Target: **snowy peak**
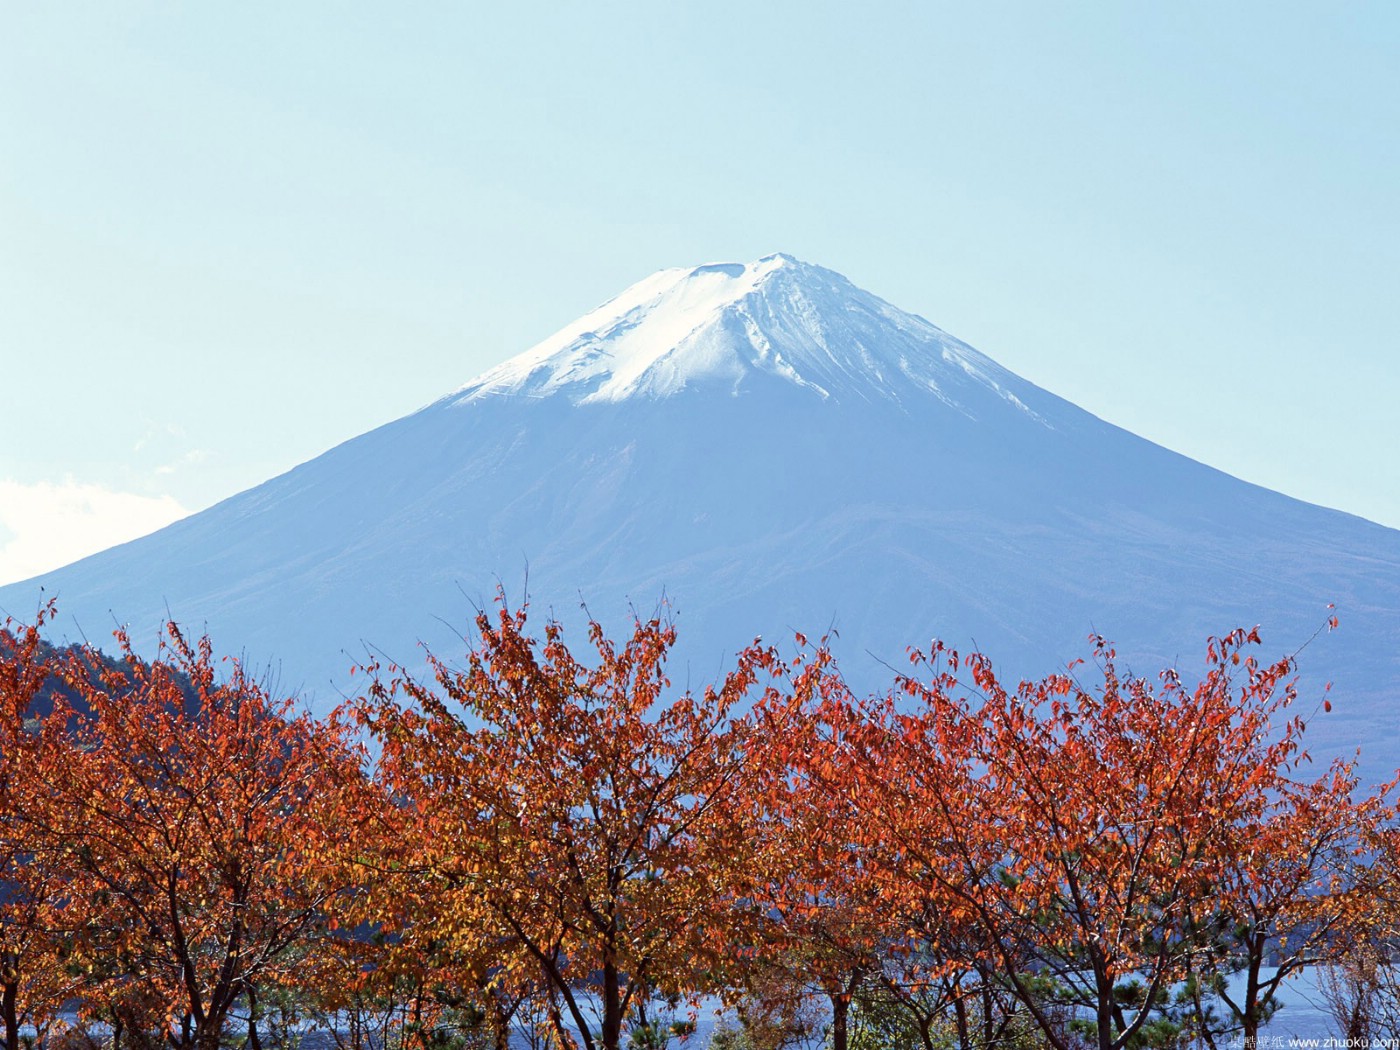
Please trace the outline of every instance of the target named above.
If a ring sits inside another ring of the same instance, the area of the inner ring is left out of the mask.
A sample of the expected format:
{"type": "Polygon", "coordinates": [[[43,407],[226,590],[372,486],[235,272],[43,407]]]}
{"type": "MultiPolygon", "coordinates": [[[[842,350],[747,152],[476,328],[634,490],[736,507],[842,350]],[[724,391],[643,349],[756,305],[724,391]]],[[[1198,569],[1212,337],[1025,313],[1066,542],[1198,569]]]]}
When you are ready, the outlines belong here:
{"type": "Polygon", "coordinates": [[[750,263],[721,263],[663,270],[643,280],[528,351],[488,371],[448,398],[457,404],[494,396],[563,397],[576,404],[667,398],[692,388],[719,386],[739,396],[763,383],[777,380],[836,401],[906,401],[932,395],[972,416],[987,394],[1034,416],[1016,394],[1029,386],[985,356],[916,315],[909,314],[860,289],[838,273],[777,253],[750,263]]]}

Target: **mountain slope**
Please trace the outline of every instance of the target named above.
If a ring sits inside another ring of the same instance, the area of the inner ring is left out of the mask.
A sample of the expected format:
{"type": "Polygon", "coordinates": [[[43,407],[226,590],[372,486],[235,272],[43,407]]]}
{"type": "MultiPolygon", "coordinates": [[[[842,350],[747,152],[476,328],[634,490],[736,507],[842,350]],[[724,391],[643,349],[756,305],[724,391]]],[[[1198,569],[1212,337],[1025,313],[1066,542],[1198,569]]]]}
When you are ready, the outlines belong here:
{"type": "Polygon", "coordinates": [[[413,665],[420,636],[442,653],[461,649],[453,631],[502,584],[517,599],[527,579],[532,602],[577,623],[579,598],[614,627],[666,596],[681,628],[675,679],[700,685],[757,633],[773,641],[836,628],[842,665],[860,686],[878,686],[906,649],[938,634],[962,649],[978,643],[1015,674],[1039,675],[1084,652],[1091,629],[1115,639],[1138,671],[1197,666],[1205,635],[1261,621],[1270,655],[1302,644],[1336,603],[1344,625],[1304,653],[1310,684],[1334,679],[1336,711],[1309,727],[1315,751],[1344,752],[1364,741],[1376,763],[1400,765],[1400,533],[1259,489],[1137,438],[1026,382],[922,319],[901,312],[829,271],[778,255],[756,262],[662,271],[525,353],[417,413],[354,439],[283,475],[153,535],[0,592],[0,607],[32,608],[37,582],[60,596],[60,611],[96,638],[115,615],[149,637],[167,605],[180,620],[208,624],[218,646],[281,665],[283,683],[330,705],[366,642],[413,665]]]}

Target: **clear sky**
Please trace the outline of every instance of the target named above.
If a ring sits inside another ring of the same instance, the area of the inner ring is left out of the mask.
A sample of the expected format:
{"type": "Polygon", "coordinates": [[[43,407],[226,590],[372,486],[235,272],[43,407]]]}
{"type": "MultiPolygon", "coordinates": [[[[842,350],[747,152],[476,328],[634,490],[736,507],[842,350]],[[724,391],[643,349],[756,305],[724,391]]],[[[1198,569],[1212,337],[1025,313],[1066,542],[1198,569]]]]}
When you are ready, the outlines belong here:
{"type": "Polygon", "coordinates": [[[1400,528],[1400,339],[1400,5],[1389,3],[936,4],[783,2],[476,4],[0,2],[0,582],[30,575],[215,502],[444,394],[658,268],[790,251],[952,331],[1015,371],[1121,426],[1248,480],[1400,528]]]}

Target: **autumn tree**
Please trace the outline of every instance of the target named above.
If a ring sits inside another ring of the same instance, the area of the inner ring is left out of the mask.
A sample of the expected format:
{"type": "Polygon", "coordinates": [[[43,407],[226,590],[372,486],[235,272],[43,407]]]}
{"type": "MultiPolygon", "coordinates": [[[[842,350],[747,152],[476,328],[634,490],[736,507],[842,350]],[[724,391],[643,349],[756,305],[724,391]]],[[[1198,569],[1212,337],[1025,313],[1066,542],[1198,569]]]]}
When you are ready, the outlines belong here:
{"type": "Polygon", "coordinates": [[[434,680],[430,683],[378,673],[356,713],[382,751],[376,779],[412,815],[415,856],[403,863],[431,886],[442,906],[436,933],[464,956],[496,953],[494,980],[505,983],[535,974],[548,988],[557,1038],[567,1045],[577,1036],[587,1050],[618,1050],[628,1017],[644,1021],[652,994],[686,993],[705,985],[716,958],[714,910],[725,898],[723,875],[743,845],[724,824],[727,798],[744,791],[744,724],[730,716],[770,661],[766,653],[750,649],[718,688],[670,696],[664,663],[676,632],[658,619],[636,622],[628,640],[616,645],[595,620],[589,625],[590,662],[572,653],[557,622],[546,623],[542,642],[527,634],[526,609],[511,610],[502,602],[494,615],[484,612],[475,619],[478,641],[460,670],[433,658],[434,680]],[[592,1017],[584,992],[598,1004],[592,1017]]]}
{"type": "MultiPolygon", "coordinates": [[[[361,925],[332,938],[319,940],[300,966],[291,1002],[301,1020],[318,1030],[340,1050],[440,1050],[467,1045],[481,1048],[506,1046],[518,1001],[503,1003],[505,989],[482,989],[471,970],[454,966],[432,942],[423,945],[426,955],[415,955],[416,943],[407,927],[361,925]],[[487,1007],[494,1003],[498,1009],[492,1014],[487,1007]]],[[[278,1002],[286,1001],[286,992],[279,992],[278,1002]]],[[[431,919],[420,928],[432,930],[431,919]]]]}
{"type": "MultiPolygon", "coordinates": [[[[983,726],[975,712],[953,698],[958,679],[944,669],[928,681],[903,680],[900,689],[859,702],[829,701],[820,709],[824,747],[811,749],[805,774],[832,810],[848,812],[846,828],[862,858],[864,893],[873,897],[868,911],[885,916],[884,950],[875,997],[901,1009],[923,1045],[930,1046],[942,1029],[951,1033],[961,1048],[1003,1043],[1016,1019],[1015,1005],[1005,995],[1004,969],[1022,970],[1028,962],[1012,939],[995,943],[977,906],[981,885],[995,878],[1007,855],[990,831],[998,816],[986,779],[979,776],[978,747],[983,726]]],[[[936,647],[934,656],[956,662],[956,657],[936,647]]]]}
{"type": "Polygon", "coordinates": [[[1255,812],[1258,785],[1276,780],[1297,750],[1296,730],[1276,723],[1292,694],[1287,659],[1265,667],[1238,656],[1258,635],[1241,631],[1209,644],[1206,673],[1193,689],[1168,670],[1157,684],[1119,674],[1112,649],[1096,639],[1095,682],[1083,685],[1074,670],[1007,688],[981,653],[964,660],[942,649],[915,659],[926,673],[902,678],[898,690],[921,705],[911,716],[891,716],[898,731],[869,787],[894,843],[891,893],[904,884],[912,901],[931,893],[982,928],[982,948],[1052,1046],[1068,1050],[1076,1041],[1057,999],[1078,1016],[1101,1050],[1124,1048],[1158,1022],[1167,991],[1190,973],[1199,948],[1194,922],[1200,903],[1220,893],[1227,874],[1222,857],[1238,843],[1238,829],[1255,812]]]}
{"type": "Polygon", "coordinates": [[[89,977],[88,1005],[159,1003],[166,1015],[164,1035],[172,1047],[214,1050],[237,1001],[265,986],[292,980],[293,949],[317,935],[325,902],[340,890],[325,861],[355,832],[355,815],[341,808],[339,786],[357,765],[355,757],[341,736],[270,695],[235,661],[222,676],[207,637],[192,645],[172,622],[155,661],[146,664],[133,653],[124,634],[117,635],[124,657],[117,666],[75,659],[67,672],[82,701],[63,755],[63,775],[49,784],[44,834],[63,849],[68,926],[78,934],[74,956],[89,977]]]}
{"type": "Polygon", "coordinates": [[[1278,991],[1283,982],[1303,968],[1331,963],[1337,948],[1356,932],[1357,920],[1371,909],[1367,896],[1374,892],[1367,853],[1374,828],[1386,813],[1385,789],[1362,794],[1352,765],[1338,760],[1316,778],[1301,779],[1292,768],[1276,767],[1241,787],[1243,813],[1228,830],[1230,840],[1222,846],[1221,871],[1216,893],[1203,903],[1203,928],[1217,932],[1200,973],[1229,1012],[1228,1032],[1241,1034],[1247,1046],[1257,1046],[1261,1028],[1278,1007],[1278,991]],[[1233,990],[1228,977],[1243,976],[1233,990]]]}
{"type": "Polygon", "coordinates": [[[759,874],[752,892],[764,938],[754,969],[787,968],[791,976],[777,988],[813,987],[826,1001],[832,1047],[843,1050],[853,1035],[894,1030],[932,1050],[952,1031],[962,1047],[1000,1042],[1014,1014],[986,966],[982,929],[957,891],[968,879],[969,858],[948,853],[944,823],[976,816],[967,803],[971,751],[965,719],[961,741],[949,735],[912,746],[905,736],[926,731],[930,724],[905,715],[894,697],[858,699],[850,692],[823,647],[794,661],[784,689],[771,689],[754,711],[753,756],[758,772],[754,798],[744,802],[756,825],[746,836],[750,862],[759,874]],[[922,866],[916,893],[908,873],[922,866]]]}
{"type": "Polygon", "coordinates": [[[1350,889],[1340,922],[1332,928],[1326,963],[1320,970],[1318,984],[1325,1005],[1350,1045],[1400,1040],[1400,829],[1393,806],[1369,828],[1364,845],[1366,862],[1350,889]]]}
{"type": "Polygon", "coordinates": [[[42,627],[53,616],[53,603],[41,607],[31,625],[20,625],[9,619],[0,627],[0,1015],[3,1019],[5,1050],[19,1050],[21,1025],[30,1024],[41,1030],[57,1013],[65,998],[69,982],[60,957],[60,934],[55,928],[55,881],[33,821],[43,801],[43,785],[61,773],[51,741],[64,712],[46,720],[38,707],[43,693],[52,684],[53,654],[41,639],[42,627]]]}
{"type": "Polygon", "coordinates": [[[314,986],[318,1008],[330,1017],[342,1016],[352,1024],[345,1037],[354,1042],[362,1033],[370,1044],[396,1038],[401,1044],[431,1045],[468,1013],[497,1050],[508,1047],[513,1019],[524,1000],[541,989],[537,968],[512,930],[478,900],[467,899],[453,867],[442,858],[480,829],[473,814],[456,813],[456,800],[431,795],[419,806],[389,789],[385,776],[362,782],[355,805],[363,831],[344,856],[344,880],[356,888],[337,901],[331,915],[338,932],[323,948],[304,980],[314,986]]]}

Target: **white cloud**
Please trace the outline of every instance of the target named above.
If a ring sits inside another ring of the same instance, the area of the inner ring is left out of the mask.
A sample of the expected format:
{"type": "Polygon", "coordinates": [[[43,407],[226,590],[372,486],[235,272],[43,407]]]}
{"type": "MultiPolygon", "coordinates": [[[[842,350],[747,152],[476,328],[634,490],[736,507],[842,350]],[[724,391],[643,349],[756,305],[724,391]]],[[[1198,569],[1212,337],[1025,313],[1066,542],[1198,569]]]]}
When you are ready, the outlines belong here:
{"type": "Polygon", "coordinates": [[[153,531],[187,515],[188,511],[171,496],[151,497],[68,480],[61,483],[42,482],[28,485],[0,478],[0,584],[26,579],[153,531]]]}

